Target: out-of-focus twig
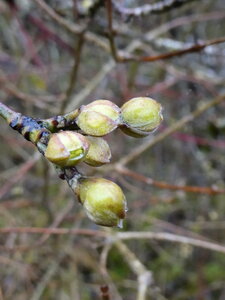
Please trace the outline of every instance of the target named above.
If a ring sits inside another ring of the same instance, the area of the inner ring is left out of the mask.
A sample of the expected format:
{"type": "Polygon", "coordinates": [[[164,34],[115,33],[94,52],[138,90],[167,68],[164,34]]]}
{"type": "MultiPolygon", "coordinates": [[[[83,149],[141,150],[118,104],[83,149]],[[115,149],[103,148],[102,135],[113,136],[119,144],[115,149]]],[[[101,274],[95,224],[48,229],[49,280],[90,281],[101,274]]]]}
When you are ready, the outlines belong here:
{"type": "Polygon", "coordinates": [[[216,242],[209,241],[201,239],[193,238],[181,235],[164,232],[140,232],[142,231],[136,232],[119,232],[112,234],[110,234],[104,231],[100,231],[88,229],[79,229],[57,228],[51,228],[29,227],[7,227],[3,228],[0,228],[0,234],[17,233],[25,234],[23,233],[32,234],[44,234],[42,233],[53,235],[80,235],[92,237],[107,238],[112,244],[118,240],[145,239],[167,241],[185,244],[189,244],[193,246],[223,253],[225,253],[225,246],[221,245],[216,242]]]}
{"type": "Polygon", "coordinates": [[[157,181],[151,178],[145,176],[139,173],[133,171],[123,166],[116,165],[116,171],[122,174],[133,178],[136,180],[141,181],[147,184],[147,185],[151,185],[162,189],[166,189],[178,191],[178,190],[186,192],[197,193],[212,195],[221,194],[225,194],[225,189],[220,189],[216,187],[209,187],[189,186],[181,186],[169,184],[166,182],[161,181],[157,181]]]}
{"type": "Polygon", "coordinates": [[[3,294],[1,286],[0,287],[0,300],[4,300],[3,294]]]}
{"type": "Polygon", "coordinates": [[[117,50],[114,41],[114,39],[110,38],[110,43],[113,55],[116,61],[121,62],[129,62],[133,61],[142,62],[152,62],[156,61],[169,59],[173,57],[176,57],[184,55],[189,53],[198,52],[209,46],[220,44],[225,42],[225,37],[220,37],[222,38],[219,38],[202,42],[183,49],[178,50],[162,54],[153,55],[147,56],[136,56],[130,55],[127,57],[117,55],[117,50]]]}
{"type": "Polygon", "coordinates": [[[225,42],[225,37],[220,37],[222,38],[219,38],[203,42],[199,43],[184,49],[174,51],[167,53],[157,55],[153,56],[133,57],[125,59],[126,61],[133,60],[143,62],[153,62],[153,61],[169,59],[170,58],[179,56],[190,53],[197,52],[198,52],[205,48],[209,46],[218,44],[223,43],[225,42]]]}
{"type": "Polygon", "coordinates": [[[66,49],[67,51],[72,53],[73,52],[73,48],[56,33],[51,29],[39,18],[35,15],[35,17],[33,14],[29,14],[27,17],[30,23],[36,27],[38,28],[38,33],[42,40],[50,40],[55,42],[61,48],[66,49]]]}
{"type": "MultiPolygon", "coordinates": [[[[109,242],[110,243],[105,243],[100,256],[100,270],[103,277],[104,281],[110,289],[112,296],[118,300],[122,300],[122,298],[119,292],[110,275],[107,268],[107,262],[109,253],[113,245],[113,244],[109,242]]],[[[105,232],[110,232],[110,230],[105,230],[105,232]]]]}
{"type": "MultiPolygon", "coordinates": [[[[74,201],[70,200],[64,208],[59,213],[55,218],[50,227],[46,228],[48,229],[55,228],[59,226],[61,224],[65,217],[71,210],[74,204],[74,201]]],[[[51,234],[51,229],[50,232],[48,232],[44,233],[42,237],[36,242],[36,246],[40,246],[45,243],[50,236],[51,234]]]]}
{"type": "MultiPolygon", "coordinates": [[[[43,97],[38,97],[31,95],[25,93],[21,91],[4,75],[2,71],[0,73],[0,85],[2,90],[6,92],[6,93],[24,101],[28,103],[32,103],[36,105],[37,107],[41,108],[45,108],[45,102],[51,100],[53,100],[53,97],[51,96],[43,97]]],[[[56,97],[58,96],[54,96],[54,100],[56,97]]],[[[61,96],[58,97],[61,98],[61,96]]]]}
{"type": "Polygon", "coordinates": [[[3,234],[10,233],[25,233],[42,234],[55,235],[53,234],[60,235],[70,234],[75,235],[84,235],[89,236],[104,237],[107,235],[104,232],[95,230],[87,229],[78,229],[58,228],[50,228],[30,227],[17,227],[13,228],[8,227],[4,228],[0,228],[0,233],[5,233],[3,234]]]}
{"type": "Polygon", "coordinates": [[[113,5],[114,3],[115,9],[120,13],[129,16],[142,16],[147,15],[151,13],[159,14],[169,10],[171,10],[189,2],[193,1],[195,0],[162,0],[152,4],[145,4],[145,5],[133,8],[126,8],[122,6],[115,0],[113,0],[113,5]]]}
{"type": "Polygon", "coordinates": [[[52,221],[53,217],[52,209],[51,208],[51,204],[49,200],[49,192],[50,174],[50,167],[47,161],[46,160],[42,160],[43,164],[43,177],[44,181],[42,191],[42,205],[45,209],[48,216],[49,221],[52,221]]]}
{"type": "Polygon", "coordinates": [[[116,248],[117,248],[128,265],[133,272],[137,275],[138,279],[138,285],[137,300],[144,300],[146,299],[148,287],[153,284],[153,277],[152,272],[147,269],[144,265],[136,256],[123,242],[119,241],[118,240],[115,244],[116,248]]]}
{"type": "Polygon", "coordinates": [[[20,166],[13,176],[1,187],[0,192],[0,199],[9,191],[14,184],[19,182],[22,178],[23,179],[25,174],[33,167],[40,157],[40,155],[37,151],[37,153],[35,153],[31,159],[27,160],[27,162],[23,163],[22,166],[20,166]]]}
{"type": "Polygon", "coordinates": [[[225,14],[224,11],[213,11],[213,12],[201,14],[195,14],[186,16],[182,16],[174,19],[172,19],[165,23],[159,26],[156,26],[156,28],[150,31],[146,34],[142,38],[147,41],[151,41],[158,36],[159,36],[167,32],[172,29],[188,24],[194,23],[205,22],[212,20],[216,20],[217,21],[225,18],[225,14]]]}
{"type": "MultiPolygon", "coordinates": [[[[48,5],[42,0],[34,0],[44,12],[48,15],[60,25],[66,29],[70,32],[74,34],[80,34],[83,30],[84,29],[83,26],[79,25],[65,19],[58,14],[48,5]]],[[[85,39],[86,39],[90,42],[92,42],[106,51],[109,52],[109,47],[108,45],[103,38],[101,38],[95,34],[91,32],[86,32],[85,35],[85,39]]]]}
{"type": "Polygon", "coordinates": [[[78,38],[77,45],[74,50],[74,64],[71,73],[68,88],[65,94],[65,98],[61,106],[60,113],[63,114],[65,113],[65,110],[71,99],[72,93],[75,87],[76,83],[79,66],[80,66],[81,54],[84,42],[84,33],[85,33],[84,31],[80,33],[78,38]]]}
{"type": "Polygon", "coordinates": [[[47,285],[51,279],[56,273],[59,267],[60,263],[64,257],[61,254],[61,257],[57,260],[55,262],[55,260],[49,265],[48,266],[47,270],[41,279],[33,293],[33,294],[30,299],[33,300],[37,300],[41,299],[44,291],[47,285]]]}
{"type": "Polygon", "coordinates": [[[112,12],[112,0],[107,0],[105,1],[107,14],[108,21],[109,41],[110,45],[111,53],[115,61],[120,61],[120,59],[117,54],[117,50],[114,39],[113,25],[112,12]]]}
{"type": "Polygon", "coordinates": [[[167,241],[179,243],[188,244],[197,247],[203,248],[214,251],[225,253],[225,246],[217,244],[215,241],[215,243],[204,240],[197,239],[184,236],[165,232],[144,232],[138,231],[140,232],[121,232],[116,234],[117,237],[122,240],[139,239],[149,239],[167,241]]]}
{"type": "Polygon", "coordinates": [[[101,69],[94,77],[81,91],[72,98],[67,108],[68,108],[69,111],[74,109],[74,107],[76,107],[81,104],[102,81],[109,73],[111,71],[112,71],[115,66],[115,63],[111,58],[101,69]]]}

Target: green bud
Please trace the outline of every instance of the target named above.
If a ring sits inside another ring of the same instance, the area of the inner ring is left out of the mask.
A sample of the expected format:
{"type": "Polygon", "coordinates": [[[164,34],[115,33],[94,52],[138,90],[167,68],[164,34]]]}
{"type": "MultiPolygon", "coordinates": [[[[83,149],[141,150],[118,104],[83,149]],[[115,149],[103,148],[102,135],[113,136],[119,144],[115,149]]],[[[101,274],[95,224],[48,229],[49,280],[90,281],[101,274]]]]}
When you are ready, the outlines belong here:
{"type": "Polygon", "coordinates": [[[87,136],[89,137],[85,137],[88,139],[90,146],[90,147],[86,156],[84,160],[84,162],[88,164],[89,165],[96,167],[101,166],[104,164],[109,163],[111,158],[111,152],[108,144],[103,138],[97,137],[93,137],[87,136]]]}
{"type": "Polygon", "coordinates": [[[57,165],[61,167],[70,167],[75,165],[84,159],[88,151],[89,147],[89,143],[87,139],[82,135],[78,133],[71,131],[62,131],[57,133],[56,133],[51,136],[49,141],[45,152],[45,156],[48,160],[57,165]]]}
{"type": "Polygon", "coordinates": [[[112,131],[118,126],[119,122],[120,111],[119,107],[110,101],[106,100],[96,100],[88,105],[80,107],[82,108],[76,120],[77,124],[83,132],[89,135],[94,136],[104,136],[112,131]]]}
{"type": "Polygon", "coordinates": [[[126,211],[127,211],[126,204],[126,200],[124,195],[121,189],[118,185],[111,181],[107,180],[103,178],[84,178],[79,180],[78,186],[75,192],[76,192],[89,218],[97,224],[99,225],[112,227],[113,226],[122,226],[122,221],[125,217],[126,211]]]}
{"type": "Polygon", "coordinates": [[[121,129],[127,134],[136,137],[142,137],[148,135],[152,131],[158,127],[163,119],[162,114],[162,107],[159,103],[152,99],[147,97],[137,97],[139,98],[134,98],[130,100],[123,105],[121,109],[121,115],[122,121],[121,129]]]}

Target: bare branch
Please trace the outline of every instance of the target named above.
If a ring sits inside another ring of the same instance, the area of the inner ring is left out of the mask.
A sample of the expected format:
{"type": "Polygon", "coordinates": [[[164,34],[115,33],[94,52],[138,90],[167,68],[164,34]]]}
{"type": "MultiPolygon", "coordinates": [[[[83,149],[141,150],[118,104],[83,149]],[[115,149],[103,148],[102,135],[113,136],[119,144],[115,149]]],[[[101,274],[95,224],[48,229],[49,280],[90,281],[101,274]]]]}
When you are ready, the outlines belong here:
{"type": "Polygon", "coordinates": [[[188,244],[197,247],[203,248],[214,251],[225,253],[225,246],[220,245],[216,243],[209,242],[204,240],[197,239],[179,235],[163,232],[142,232],[138,231],[140,232],[125,232],[117,233],[116,236],[117,237],[122,240],[139,239],[149,239],[167,241],[179,243],[188,244]]]}
{"type": "Polygon", "coordinates": [[[196,193],[212,195],[223,194],[225,194],[225,189],[220,189],[216,187],[209,187],[189,186],[180,186],[169,184],[166,182],[161,181],[157,181],[151,178],[145,176],[122,166],[116,165],[116,171],[124,175],[126,175],[135,179],[136,180],[141,181],[147,184],[147,185],[151,185],[157,187],[161,189],[166,189],[178,191],[178,190],[186,192],[196,193]]]}
{"type": "MultiPolygon", "coordinates": [[[[79,34],[83,31],[84,27],[80,25],[78,25],[72,22],[65,19],[59,15],[48,5],[42,0],[34,0],[47,15],[48,15],[60,25],[66,29],[70,32],[74,34],[79,34]]],[[[93,42],[94,43],[106,51],[109,52],[109,48],[107,43],[103,39],[99,37],[95,34],[91,32],[86,32],[85,35],[85,40],[86,38],[89,42],[93,42]]]]}
{"type": "Polygon", "coordinates": [[[129,16],[142,16],[147,15],[152,13],[155,14],[163,13],[163,12],[174,9],[190,2],[195,0],[162,0],[158,2],[151,4],[147,4],[139,7],[133,8],[126,8],[122,6],[116,1],[114,0],[113,3],[115,7],[115,9],[120,13],[129,16]]]}

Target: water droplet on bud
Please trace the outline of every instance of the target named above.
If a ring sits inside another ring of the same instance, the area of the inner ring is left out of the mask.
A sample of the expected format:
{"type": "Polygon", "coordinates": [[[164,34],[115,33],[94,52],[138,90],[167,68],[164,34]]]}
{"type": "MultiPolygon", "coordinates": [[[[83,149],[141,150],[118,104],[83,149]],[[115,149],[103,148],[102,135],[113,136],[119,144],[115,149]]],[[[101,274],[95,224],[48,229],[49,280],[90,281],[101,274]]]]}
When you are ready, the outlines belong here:
{"type": "Polygon", "coordinates": [[[122,229],[123,227],[123,219],[119,219],[117,226],[118,228],[122,229]]]}

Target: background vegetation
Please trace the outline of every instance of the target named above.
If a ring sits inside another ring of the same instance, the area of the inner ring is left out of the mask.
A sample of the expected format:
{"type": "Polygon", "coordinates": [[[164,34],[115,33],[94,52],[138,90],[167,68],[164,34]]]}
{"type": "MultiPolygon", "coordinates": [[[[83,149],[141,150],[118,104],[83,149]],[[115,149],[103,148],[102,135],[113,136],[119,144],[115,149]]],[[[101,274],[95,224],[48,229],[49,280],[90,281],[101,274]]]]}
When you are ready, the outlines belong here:
{"type": "Polygon", "coordinates": [[[0,300],[78,299],[112,299],[116,300],[171,299],[175,300],[196,299],[225,299],[225,256],[224,236],[225,188],[224,184],[225,164],[224,154],[225,142],[224,94],[225,70],[225,24],[224,0],[166,1],[139,1],[125,0],[103,1],[55,0],[11,1],[0,1],[0,93],[1,101],[24,114],[44,118],[70,110],[97,99],[108,99],[120,106],[129,99],[136,96],[149,96],[160,102],[164,108],[164,122],[155,134],[144,139],[135,139],[126,136],[118,130],[107,136],[113,154],[112,165],[98,169],[80,165],[80,170],[90,175],[103,176],[118,183],[124,189],[128,202],[129,210],[123,229],[109,230],[93,224],[85,215],[66,183],[57,178],[55,172],[33,147],[1,120],[0,175],[0,300]]]}

